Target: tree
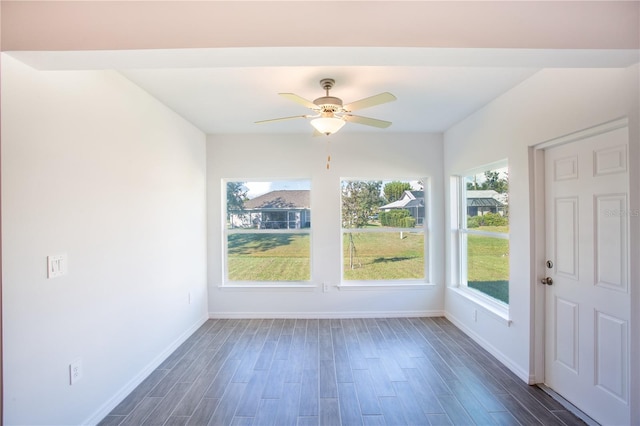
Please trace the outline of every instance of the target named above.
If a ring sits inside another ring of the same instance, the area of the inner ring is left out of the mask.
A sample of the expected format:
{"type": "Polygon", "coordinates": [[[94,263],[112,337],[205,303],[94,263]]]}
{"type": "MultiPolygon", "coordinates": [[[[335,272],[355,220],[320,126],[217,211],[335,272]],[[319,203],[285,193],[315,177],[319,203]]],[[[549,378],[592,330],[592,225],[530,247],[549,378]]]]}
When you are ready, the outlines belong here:
{"type": "Polygon", "coordinates": [[[382,186],[382,181],[348,181],[343,185],[342,192],[342,214],[343,226],[346,228],[357,228],[366,226],[371,218],[377,211],[379,206],[382,205],[383,201],[380,195],[382,186]]]}
{"type": "Polygon", "coordinates": [[[473,182],[467,182],[467,190],[494,190],[500,194],[504,194],[508,193],[508,176],[505,172],[505,177],[500,177],[500,173],[497,171],[493,171],[489,170],[484,172],[484,179],[482,183],[478,183],[476,175],[473,178],[473,182]]]}
{"type": "Polygon", "coordinates": [[[499,172],[495,171],[485,171],[485,182],[483,182],[483,189],[494,190],[499,193],[504,193],[508,192],[508,177],[501,178],[499,172]]]}
{"type": "Polygon", "coordinates": [[[244,182],[227,182],[227,212],[228,216],[231,211],[238,210],[242,210],[244,207],[244,202],[248,200],[247,195],[248,189],[244,186],[244,182]]]}
{"type": "Polygon", "coordinates": [[[401,198],[403,194],[406,190],[411,190],[411,185],[409,182],[394,181],[387,183],[384,187],[384,194],[387,201],[389,203],[393,202],[401,198]]]}

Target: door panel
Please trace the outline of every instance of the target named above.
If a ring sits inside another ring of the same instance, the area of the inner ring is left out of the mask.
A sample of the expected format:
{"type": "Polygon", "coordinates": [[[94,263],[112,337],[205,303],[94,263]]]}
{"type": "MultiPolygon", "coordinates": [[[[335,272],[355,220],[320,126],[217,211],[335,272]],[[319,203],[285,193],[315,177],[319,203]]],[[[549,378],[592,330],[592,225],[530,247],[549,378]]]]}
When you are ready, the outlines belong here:
{"type": "Polygon", "coordinates": [[[545,150],[546,258],[554,263],[547,271],[554,284],[546,286],[545,365],[545,380],[546,384],[600,423],[610,425],[629,424],[629,309],[630,303],[628,274],[628,182],[627,149],[628,129],[624,127],[545,150]]]}

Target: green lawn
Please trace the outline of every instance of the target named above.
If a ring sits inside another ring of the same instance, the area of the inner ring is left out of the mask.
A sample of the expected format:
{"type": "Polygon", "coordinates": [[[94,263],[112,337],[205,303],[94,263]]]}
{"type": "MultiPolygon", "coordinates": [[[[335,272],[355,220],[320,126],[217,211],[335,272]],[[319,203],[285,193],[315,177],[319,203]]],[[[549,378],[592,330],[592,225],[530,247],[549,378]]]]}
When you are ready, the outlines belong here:
{"type": "Polygon", "coordinates": [[[241,233],[228,235],[228,278],[232,281],[310,281],[310,236],[306,234],[293,234],[241,233]]]}
{"type": "Polygon", "coordinates": [[[343,237],[343,267],[345,280],[381,280],[404,279],[417,279],[424,278],[424,234],[420,232],[402,234],[402,239],[399,231],[389,233],[353,233],[353,241],[355,248],[355,254],[353,258],[353,269],[351,265],[350,244],[349,234],[345,233],[343,237]]]}
{"type": "MultiPolygon", "coordinates": [[[[484,236],[474,235],[468,235],[467,246],[467,257],[468,267],[467,272],[468,286],[476,289],[506,303],[509,301],[508,289],[509,271],[509,240],[493,238],[484,236]]],[[[475,229],[504,233],[508,233],[508,227],[503,226],[499,227],[481,227],[475,229]]]]}
{"type": "MultiPolygon", "coordinates": [[[[228,276],[231,281],[310,281],[310,236],[306,234],[295,234],[240,233],[228,235],[228,276]]],[[[422,232],[404,233],[402,239],[399,232],[385,233],[361,233],[353,232],[355,252],[351,269],[350,243],[349,234],[345,233],[343,237],[343,267],[345,280],[373,280],[418,279],[424,278],[424,237],[422,232]]],[[[473,235],[468,235],[467,245],[468,251],[468,285],[506,303],[509,301],[508,289],[509,271],[509,240],[473,235]]],[[[507,227],[481,228],[498,232],[509,232],[507,227]]]]}

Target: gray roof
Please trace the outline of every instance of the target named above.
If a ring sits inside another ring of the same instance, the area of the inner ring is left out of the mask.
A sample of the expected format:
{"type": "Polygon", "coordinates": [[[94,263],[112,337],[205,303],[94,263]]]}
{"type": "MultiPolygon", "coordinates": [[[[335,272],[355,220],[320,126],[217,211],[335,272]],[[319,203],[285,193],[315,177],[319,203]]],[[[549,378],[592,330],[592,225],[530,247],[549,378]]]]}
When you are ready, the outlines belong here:
{"type": "Polygon", "coordinates": [[[380,207],[380,209],[401,209],[411,207],[420,207],[424,206],[424,191],[412,190],[406,190],[401,198],[395,201],[380,207]]]}
{"type": "Polygon", "coordinates": [[[467,202],[467,206],[476,207],[494,207],[492,206],[500,207],[506,204],[502,202],[498,198],[502,195],[494,190],[467,190],[466,193],[467,202]]]}
{"type": "Polygon", "coordinates": [[[310,190],[277,190],[262,195],[249,200],[245,201],[244,206],[245,210],[283,209],[310,209],[310,190]]]}

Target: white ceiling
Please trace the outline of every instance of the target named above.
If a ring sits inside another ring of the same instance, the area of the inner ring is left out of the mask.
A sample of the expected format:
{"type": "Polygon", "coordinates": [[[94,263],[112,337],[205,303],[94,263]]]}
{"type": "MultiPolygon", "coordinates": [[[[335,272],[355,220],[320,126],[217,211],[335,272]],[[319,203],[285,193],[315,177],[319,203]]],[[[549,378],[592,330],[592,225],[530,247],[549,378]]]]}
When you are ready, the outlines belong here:
{"type": "Polygon", "coordinates": [[[505,49],[365,48],[230,48],[224,49],[190,49],[129,51],[11,52],[12,56],[38,69],[114,69],[208,134],[249,133],[303,133],[312,131],[307,119],[302,119],[263,124],[253,124],[258,120],[306,114],[310,111],[300,105],[278,96],[278,92],[292,92],[310,100],[325,95],[318,82],[323,78],[334,78],[337,82],[331,93],[347,103],[387,91],[396,95],[397,101],[357,111],[355,114],[392,121],[392,126],[386,129],[378,129],[349,122],[340,132],[442,132],[542,69],[561,67],[624,67],[637,62],[638,50],[551,50],[505,49]]]}

